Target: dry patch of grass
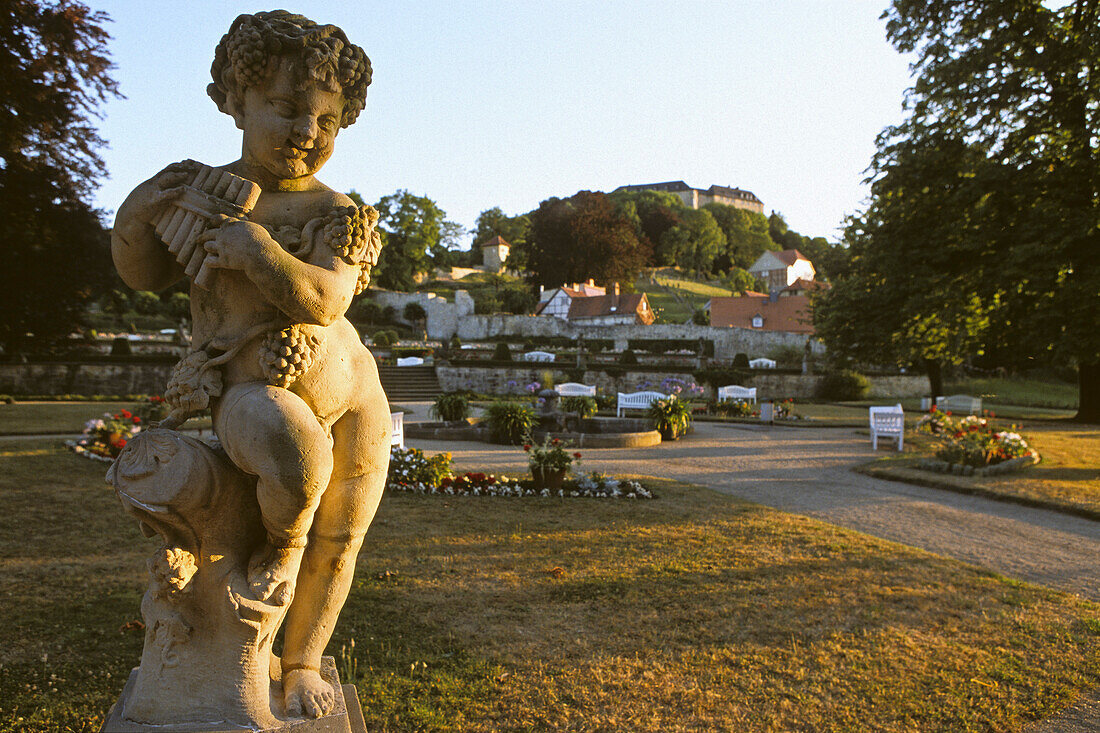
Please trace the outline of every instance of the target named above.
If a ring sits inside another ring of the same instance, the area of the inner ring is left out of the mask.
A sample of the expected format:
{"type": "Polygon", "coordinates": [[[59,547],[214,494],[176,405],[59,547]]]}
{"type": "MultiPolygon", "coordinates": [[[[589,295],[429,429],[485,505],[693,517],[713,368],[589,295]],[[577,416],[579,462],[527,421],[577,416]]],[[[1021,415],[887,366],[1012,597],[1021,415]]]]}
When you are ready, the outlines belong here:
{"type": "Polygon", "coordinates": [[[908,450],[905,454],[886,457],[861,467],[861,471],[873,475],[1013,500],[1062,510],[1100,520],[1100,430],[1096,427],[1065,422],[1035,423],[1021,426],[1021,431],[1042,457],[1041,463],[1013,473],[986,477],[968,477],[933,473],[916,469],[917,456],[928,454],[934,441],[928,435],[914,434],[905,436],[908,450]]]}
{"type": "MultiPolygon", "coordinates": [[[[449,497],[394,494],[385,498],[361,555],[352,592],[330,650],[337,653],[354,638],[361,696],[370,729],[383,731],[678,730],[1014,730],[1069,703],[1077,691],[1100,683],[1100,607],[1061,593],[1011,581],[951,560],[726,497],[702,488],[657,481],[655,501],[449,497]]],[[[150,550],[102,482],[102,465],[30,446],[0,454],[0,587],[8,623],[0,627],[0,730],[95,730],[140,653],[141,635],[118,628],[138,615],[145,555],[150,550]]]]}

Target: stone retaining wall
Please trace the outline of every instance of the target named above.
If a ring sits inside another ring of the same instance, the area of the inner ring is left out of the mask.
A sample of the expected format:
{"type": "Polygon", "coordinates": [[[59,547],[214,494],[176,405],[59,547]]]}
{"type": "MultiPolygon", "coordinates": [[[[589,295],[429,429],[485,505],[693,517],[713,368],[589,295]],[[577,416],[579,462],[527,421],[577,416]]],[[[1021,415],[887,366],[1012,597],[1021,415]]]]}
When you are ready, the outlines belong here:
{"type": "Polygon", "coordinates": [[[99,363],[60,362],[51,363],[0,364],[0,393],[15,395],[59,395],[68,394],[89,395],[162,394],[174,363],[135,363],[131,362],[99,363]]]}
{"type": "MultiPolygon", "coordinates": [[[[441,365],[435,370],[443,391],[466,389],[489,394],[525,394],[526,385],[536,381],[542,382],[542,373],[550,371],[556,383],[570,381],[565,372],[550,365],[525,367],[500,367],[446,366],[441,365]]],[[[587,370],[582,382],[607,393],[639,391],[645,389],[660,389],[661,383],[667,378],[679,379],[686,383],[695,382],[691,371],[643,372],[624,372],[620,377],[613,377],[600,370],[587,370]]],[[[772,374],[762,371],[753,375],[740,386],[756,387],[762,400],[786,398],[807,399],[815,397],[817,385],[822,377],[817,375],[772,374]]],[[[928,383],[925,377],[900,375],[895,376],[869,377],[871,399],[888,398],[910,398],[928,394],[928,383]]],[[[713,396],[713,390],[700,385],[707,389],[708,396],[713,396]]]]}
{"type": "MultiPolygon", "coordinates": [[[[172,367],[171,363],[75,363],[56,363],[0,364],[0,394],[22,395],[99,394],[159,394],[163,392],[172,367]]],[[[435,369],[443,391],[467,389],[490,394],[526,394],[525,386],[536,381],[541,382],[543,373],[549,370],[556,383],[571,381],[563,370],[544,365],[505,367],[441,366],[435,369]]],[[[584,375],[582,382],[609,393],[659,389],[665,379],[677,379],[690,384],[695,380],[690,370],[672,370],[656,372],[625,372],[616,377],[600,370],[590,369],[584,375]]],[[[814,397],[817,384],[821,377],[816,375],[773,374],[762,371],[753,374],[742,386],[757,387],[761,399],[805,399],[814,397]]],[[[870,376],[871,399],[920,397],[928,394],[928,382],[924,376],[870,376]]],[[[707,389],[708,395],[713,396],[713,390],[707,389]]]]}

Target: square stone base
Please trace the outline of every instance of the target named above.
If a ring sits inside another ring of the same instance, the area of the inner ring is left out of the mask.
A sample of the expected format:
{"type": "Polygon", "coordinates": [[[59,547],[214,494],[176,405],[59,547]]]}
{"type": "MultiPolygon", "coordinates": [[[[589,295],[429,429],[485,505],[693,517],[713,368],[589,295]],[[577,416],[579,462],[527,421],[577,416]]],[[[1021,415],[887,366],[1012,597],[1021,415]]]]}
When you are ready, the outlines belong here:
{"type": "MultiPolygon", "coordinates": [[[[363,713],[353,684],[340,685],[333,656],[326,656],[321,659],[321,677],[334,687],[336,699],[335,709],[329,714],[317,719],[297,719],[288,721],[280,727],[264,729],[255,733],[367,733],[363,713]]],[[[125,705],[136,679],[138,669],[134,668],[118,701],[111,709],[100,733],[238,733],[243,730],[255,730],[222,725],[215,725],[211,727],[197,727],[193,724],[173,725],[147,725],[124,720],[125,705]]],[[[273,682],[271,691],[281,697],[281,682],[273,682]]]]}

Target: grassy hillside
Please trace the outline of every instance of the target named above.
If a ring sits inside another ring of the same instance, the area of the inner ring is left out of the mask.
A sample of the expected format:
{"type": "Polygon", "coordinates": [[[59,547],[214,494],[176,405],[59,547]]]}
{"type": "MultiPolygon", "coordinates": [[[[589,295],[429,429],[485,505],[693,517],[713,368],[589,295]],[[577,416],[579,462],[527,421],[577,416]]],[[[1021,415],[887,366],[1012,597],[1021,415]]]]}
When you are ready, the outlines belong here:
{"type": "Polygon", "coordinates": [[[731,290],[713,282],[702,281],[687,275],[675,268],[663,268],[655,270],[646,270],[635,282],[636,291],[647,293],[650,304],[659,315],[658,323],[682,323],[689,320],[695,310],[701,309],[711,297],[734,295],[731,290]]]}

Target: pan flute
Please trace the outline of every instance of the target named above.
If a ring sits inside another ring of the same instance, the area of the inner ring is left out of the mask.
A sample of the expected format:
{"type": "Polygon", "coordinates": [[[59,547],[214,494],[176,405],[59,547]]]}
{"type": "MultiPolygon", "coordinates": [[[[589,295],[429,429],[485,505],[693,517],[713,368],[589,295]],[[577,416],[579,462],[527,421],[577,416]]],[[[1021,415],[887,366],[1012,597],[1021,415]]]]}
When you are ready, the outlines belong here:
{"type": "Polygon", "coordinates": [[[211,219],[221,214],[243,219],[249,214],[258,200],[261,190],[258,184],[236,175],[200,164],[192,181],[184,187],[183,193],[168,206],[154,224],[157,234],[184,268],[187,275],[197,285],[205,287],[208,272],[203,266],[206,255],[205,248],[196,246],[197,238],[208,228],[211,219]]]}

